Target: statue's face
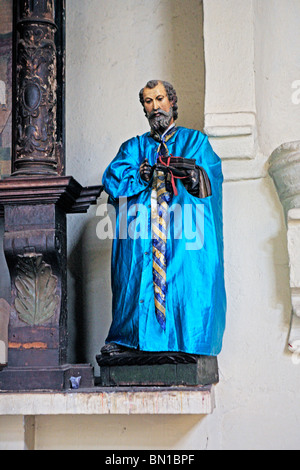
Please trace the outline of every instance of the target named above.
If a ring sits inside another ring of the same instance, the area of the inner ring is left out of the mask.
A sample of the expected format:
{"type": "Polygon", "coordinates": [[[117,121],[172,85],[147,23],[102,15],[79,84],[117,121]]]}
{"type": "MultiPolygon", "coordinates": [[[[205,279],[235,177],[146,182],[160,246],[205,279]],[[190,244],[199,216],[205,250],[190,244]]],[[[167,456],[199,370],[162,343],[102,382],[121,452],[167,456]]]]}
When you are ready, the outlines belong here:
{"type": "Polygon", "coordinates": [[[174,121],[173,116],[173,111],[172,104],[169,99],[167,93],[163,84],[159,83],[157,86],[151,89],[146,87],[143,92],[144,102],[144,107],[151,127],[159,131],[163,131],[167,129],[174,121]]]}

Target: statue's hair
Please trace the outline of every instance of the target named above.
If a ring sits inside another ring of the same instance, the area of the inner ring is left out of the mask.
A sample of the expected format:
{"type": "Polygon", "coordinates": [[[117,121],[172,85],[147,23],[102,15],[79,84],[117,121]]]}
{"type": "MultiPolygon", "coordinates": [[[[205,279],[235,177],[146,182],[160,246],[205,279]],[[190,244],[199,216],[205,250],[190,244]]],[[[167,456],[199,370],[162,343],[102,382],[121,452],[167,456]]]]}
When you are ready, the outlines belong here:
{"type": "Polygon", "coordinates": [[[158,85],[160,83],[163,85],[167,93],[170,102],[172,103],[173,107],[173,114],[174,122],[178,117],[178,108],[177,101],[178,101],[176,92],[173,86],[168,82],[160,80],[151,80],[147,82],[147,84],[140,90],[139,95],[139,99],[143,107],[145,113],[146,115],[146,111],[144,105],[144,100],[143,93],[145,88],[149,88],[152,89],[158,85]]]}

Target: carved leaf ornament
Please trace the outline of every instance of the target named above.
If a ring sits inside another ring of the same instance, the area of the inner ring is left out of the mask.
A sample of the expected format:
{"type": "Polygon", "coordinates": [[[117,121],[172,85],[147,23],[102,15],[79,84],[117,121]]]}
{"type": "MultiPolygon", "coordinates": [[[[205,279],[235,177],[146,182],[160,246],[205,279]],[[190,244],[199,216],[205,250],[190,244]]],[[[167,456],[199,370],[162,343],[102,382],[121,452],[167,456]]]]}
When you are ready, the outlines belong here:
{"type": "Polygon", "coordinates": [[[15,285],[17,290],[17,296],[15,300],[15,307],[20,319],[32,326],[42,324],[49,320],[55,313],[59,303],[59,297],[56,293],[57,285],[57,277],[52,274],[51,266],[45,263],[42,259],[42,255],[30,253],[23,256],[19,256],[19,260],[17,266],[17,276],[15,281],[15,285]]]}

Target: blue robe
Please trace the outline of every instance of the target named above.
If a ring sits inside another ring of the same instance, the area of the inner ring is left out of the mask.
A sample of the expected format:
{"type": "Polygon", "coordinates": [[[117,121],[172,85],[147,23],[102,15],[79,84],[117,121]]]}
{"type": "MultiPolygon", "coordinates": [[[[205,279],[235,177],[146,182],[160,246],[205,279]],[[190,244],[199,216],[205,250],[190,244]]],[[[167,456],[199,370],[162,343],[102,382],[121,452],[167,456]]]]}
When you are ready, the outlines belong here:
{"type": "Polygon", "coordinates": [[[151,165],[155,165],[159,144],[151,137],[149,132],[131,139],[122,145],[117,155],[105,171],[103,178],[104,187],[109,196],[109,201],[116,207],[116,234],[113,241],[111,265],[112,273],[112,322],[106,343],[112,342],[132,348],[138,348],[144,351],[173,351],[204,355],[217,355],[221,350],[225,326],[226,298],[224,282],[223,248],[222,193],[223,178],[220,159],[213,151],[206,136],[200,132],[182,127],[178,127],[176,132],[167,143],[169,153],[175,156],[196,159],[196,164],[205,168],[211,183],[212,195],[206,198],[200,199],[190,194],[185,188],[181,180],[175,180],[178,194],[173,196],[170,206],[182,208],[182,214],[170,211],[169,235],[167,242],[167,284],[166,307],[166,329],[162,329],[155,316],[154,293],[152,270],[151,205],[152,180],[148,183],[140,179],[139,168],[146,157],[151,165]],[[124,237],[124,208],[126,204],[131,213],[127,220],[130,236],[124,237]],[[176,233],[180,224],[180,234],[176,233]]]}

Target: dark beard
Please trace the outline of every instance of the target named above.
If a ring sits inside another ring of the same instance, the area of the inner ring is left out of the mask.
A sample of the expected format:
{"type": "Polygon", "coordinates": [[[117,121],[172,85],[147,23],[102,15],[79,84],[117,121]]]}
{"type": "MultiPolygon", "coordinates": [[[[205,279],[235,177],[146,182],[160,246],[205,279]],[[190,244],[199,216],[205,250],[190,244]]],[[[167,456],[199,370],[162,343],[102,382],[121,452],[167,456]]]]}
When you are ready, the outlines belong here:
{"type": "Polygon", "coordinates": [[[168,112],[161,110],[157,110],[158,116],[155,116],[155,112],[153,111],[147,115],[148,120],[152,131],[156,133],[163,134],[167,129],[169,126],[173,117],[173,108],[171,107],[169,112],[168,112]]]}

